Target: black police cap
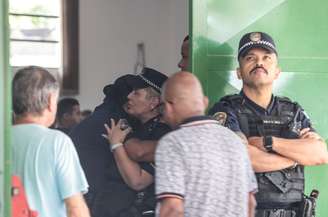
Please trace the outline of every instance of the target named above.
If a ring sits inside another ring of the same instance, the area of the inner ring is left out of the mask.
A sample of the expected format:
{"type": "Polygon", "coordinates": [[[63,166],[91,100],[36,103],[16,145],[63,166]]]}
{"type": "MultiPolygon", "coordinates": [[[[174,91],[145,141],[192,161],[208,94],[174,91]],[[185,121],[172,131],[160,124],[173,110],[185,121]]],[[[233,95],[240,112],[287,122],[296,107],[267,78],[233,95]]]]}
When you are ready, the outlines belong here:
{"type": "Polygon", "coordinates": [[[238,60],[241,56],[245,56],[250,49],[257,48],[262,48],[267,50],[273,53],[277,54],[276,46],[275,45],[274,41],[271,36],[266,33],[262,32],[252,32],[245,34],[241,39],[239,43],[238,56],[238,60]]]}
{"type": "Polygon", "coordinates": [[[134,89],[140,89],[144,88],[151,87],[158,92],[161,93],[161,89],[164,83],[167,79],[168,77],[164,74],[156,70],[151,68],[145,67],[140,74],[134,76],[133,78],[129,79],[129,83],[132,87],[134,89]]]}

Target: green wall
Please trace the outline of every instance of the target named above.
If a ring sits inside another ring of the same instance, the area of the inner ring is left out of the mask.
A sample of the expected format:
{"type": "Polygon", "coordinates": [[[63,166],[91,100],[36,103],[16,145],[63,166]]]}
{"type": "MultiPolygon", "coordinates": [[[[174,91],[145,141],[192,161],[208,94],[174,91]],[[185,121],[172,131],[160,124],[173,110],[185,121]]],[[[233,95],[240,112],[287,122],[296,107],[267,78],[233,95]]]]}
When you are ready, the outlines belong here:
{"type": "Polygon", "coordinates": [[[8,31],[7,0],[0,0],[0,61],[0,126],[0,216],[10,216],[10,181],[9,158],[10,155],[9,150],[9,140],[10,136],[9,132],[10,128],[10,105],[9,101],[10,97],[10,79],[8,55],[8,31]]]}
{"type": "MultiPolygon", "coordinates": [[[[211,105],[224,95],[237,92],[241,88],[241,83],[235,75],[237,49],[239,40],[244,33],[251,31],[263,31],[269,33],[275,40],[278,49],[280,65],[283,72],[274,87],[275,94],[287,96],[300,103],[310,116],[315,128],[324,138],[328,140],[328,99],[326,95],[328,91],[328,1],[308,0],[190,0],[190,31],[192,39],[190,54],[192,56],[191,69],[201,80],[206,93],[209,97],[211,105]]],[[[328,216],[328,206],[324,206],[328,200],[328,166],[306,167],[306,193],[313,188],[320,189],[320,194],[318,206],[318,217],[324,217],[328,216]]]]}

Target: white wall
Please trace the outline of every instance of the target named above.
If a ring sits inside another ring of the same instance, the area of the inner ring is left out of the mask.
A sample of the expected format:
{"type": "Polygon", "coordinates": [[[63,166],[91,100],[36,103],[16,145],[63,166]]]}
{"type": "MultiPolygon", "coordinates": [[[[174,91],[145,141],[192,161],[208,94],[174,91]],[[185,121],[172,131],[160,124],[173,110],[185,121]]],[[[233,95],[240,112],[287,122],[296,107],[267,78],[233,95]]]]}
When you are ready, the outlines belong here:
{"type": "Polygon", "coordinates": [[[133,73],[134,65],[136,61],[137,53],[137,42],[145,42],[146,58],[146,65],[168,74],[178,71],[177,64],[179,60],[181,42],[188,31],[188,0],[84,0],[80,0],[80,93],[77,97],[80,101],[82,110],[88,108],[93,109],[96,105],[100,104],[104,96],[102,92],[102,88],[121,75],[128,73],[133,73]]]}

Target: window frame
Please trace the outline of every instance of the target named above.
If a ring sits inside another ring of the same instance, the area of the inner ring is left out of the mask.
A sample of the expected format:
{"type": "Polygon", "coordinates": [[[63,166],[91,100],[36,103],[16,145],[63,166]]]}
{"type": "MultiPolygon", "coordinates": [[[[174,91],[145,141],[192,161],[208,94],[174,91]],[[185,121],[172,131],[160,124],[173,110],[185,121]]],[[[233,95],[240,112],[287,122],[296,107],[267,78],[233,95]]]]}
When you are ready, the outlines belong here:
{"type": "MultiPolygon", "coordinates": [[[[17,16],[36,17],[61,19],[61,24],[62,32],[61,30],[62,46],[62,58],[61,60],[62,64],[57,68],[46,68],[52,72],[56,71],[55,72],[55,77],[59,78],[61,83],[61,95],[75,95],[79,93],[79,0],[60,0],[61,8],[61,16],[46,15],[40,14],[14,13],[9,13],[9,16],[17,16]]],[[[24,39],[10,38],[10,42],[15,41],[46,43],[59,43],[59,41],[53,40],[46,40],[24,39]]],[[[14,70],[20,67],[13,65],[14,70]]]]}
{"type": "Polygon", "coordinates": [[[62,34],[63,34],[62,38],[63,42],[62,69],[62,94],[67,95],[79,94],[79,0],[61,0],[62,10],[62,27],[63,29],[62,34]]]}

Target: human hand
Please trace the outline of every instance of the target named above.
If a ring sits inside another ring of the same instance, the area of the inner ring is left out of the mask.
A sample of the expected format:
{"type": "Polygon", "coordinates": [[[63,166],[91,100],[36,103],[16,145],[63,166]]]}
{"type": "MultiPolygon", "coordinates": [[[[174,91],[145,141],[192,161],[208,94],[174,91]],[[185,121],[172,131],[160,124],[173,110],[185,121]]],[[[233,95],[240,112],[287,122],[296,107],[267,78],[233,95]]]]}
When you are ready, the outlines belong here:
{"type": "Polygon", "coordinates": [[[300,133],[300,138],[303,139],[308,139],[306,138],[313,139],[322,140],[322,137],[321,139],[320,135],[315,132],[310,131],[310,128],[305,128],[301,130],[300,133]]]}
{"type": "Polygon", "coordinates": [[[131,130],[131,128],[129,127],[123,130],[121,129],[122,121],[124,120],[120,119],[116,125],[114,119],[110,119],[111,123],[111,127],[110,127],[106,124],[104,125],[106,129],[107,133],[107,138],[110,144],[114,144],[123,143],[124,140],[127,135],[131,130]]]}

